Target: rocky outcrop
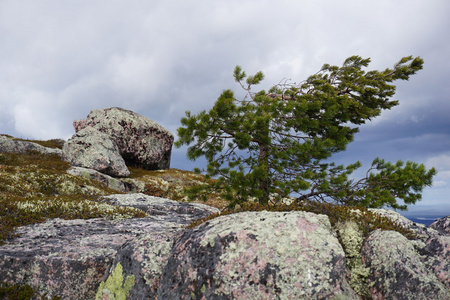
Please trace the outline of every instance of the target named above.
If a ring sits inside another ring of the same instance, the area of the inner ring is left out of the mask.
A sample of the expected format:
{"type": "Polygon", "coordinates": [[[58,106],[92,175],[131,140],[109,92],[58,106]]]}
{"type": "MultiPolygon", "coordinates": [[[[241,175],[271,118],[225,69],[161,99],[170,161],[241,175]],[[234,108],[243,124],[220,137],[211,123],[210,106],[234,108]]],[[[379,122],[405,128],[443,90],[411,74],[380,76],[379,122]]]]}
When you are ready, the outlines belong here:
{"type": "Polygon", "coordinates": [[[128,165],[138,165],[148,170],[167,169],[170,167],[170,163],[171,151],[174,137],[171,133],[155,122],[134,112],[120,108],[105,108],[107,109],[92,110],[89,115],[85,119],[74,121],[73,125],[77,132],[87,127],[91,127],[108,135],[117,146],[121,155],[128,165]]]}
{"type": "Polygon", "coordinates": [[[42,153],[53,154],[61,155],[61,149],[45,147],[36,143],[28,141],[17,140],[4,135],[0,135],[0,152],[26,153],[28,151],[38,151],[42,153]]]}
{"type": "MultiPolygon", "coordinates": [[[[114,220],[97,219],[83,220],[70,220],[54,219],[38,224],[22,227],[17,230],[18,236],[9,240],[7,244],[0,246],[0,277],[3,282],[28,284],[36,288],[40,287],[39,291],[50,297],[57,295],[65,299],[93,299],[105,275],[116,257],[126,257],[131,245],[138,245],[145,246],[145,249],[135,248],[135,252],[143,251],[148,254],[155,250],[154,255],[159,255],[157,248],[161,246],[158,237],[169,243],[173,242],[178,232],[183,231],[183,226],[199,217],[204,217],[217,210],[206,206],[172,201],[140,194],[129,195],[127,200],[131,206],[145,208],[148,217],[136,219],[114,220]],[[146,238],[153,243],[142,245],[146,238]],[[167,208],[162,213],[161,206],[167,208]],[[154,250],[151,245],[156,245],[154,250]]],[[[102,199],[106,202],[114,202],[119,204],[122,195],[111,195],[102,199]]],[[[144,272],[141,281],[151,276],[144,272]]],[[[139,255],[135,257],[138,262],[142,260],[139,255]]],[[[129,273],[128,265],[124,265],[129,273]]],[[[147,265],[143,264],[144,271],[147,265]]]]}
{"type": "MultiPolygon", "coordinates": [[[[246,212],[217,217],[191,229],[184,227],[192,221],[220,211],[204,204],[186,203],[136,193],[102,196],[99,200],[102,205],[133,207],[145,212],[145,218],[109,220],[105,219],[73,220],[52,219],[38,224],[20,227],[16,235],[0,246],[0,277],[3,282],[29,284],[47,297],[60,296],[64,299],[333,299],[361,299],[361,295],[369,299],[450,299],[449,263],[450,235],[440,233],[446,222],[437,221],[435,229],[423,228],[415,239],[408,239],[396,231],[376,230],[365,238],[356,223],[348,222],[332,226],[327,216],[301,211],[279,212],[246,212]]],[[[380,214],[389,215],[393,220],[401,217],[397,214],[377,209],[380,214]]],[[[406,228],[413,225],[404,220],[406,228]]]]}
{"type": "Polygon", "coordinates": [[[62,152],[62,159],[69,162],[73,166],[88,168],[93,169],[108,175],[119,177],[127,177],[130,173],[115,143],[112,142],[108,135],[91,127],[87,127],[79,131],[74,135],[64,144],[62,152]]]}

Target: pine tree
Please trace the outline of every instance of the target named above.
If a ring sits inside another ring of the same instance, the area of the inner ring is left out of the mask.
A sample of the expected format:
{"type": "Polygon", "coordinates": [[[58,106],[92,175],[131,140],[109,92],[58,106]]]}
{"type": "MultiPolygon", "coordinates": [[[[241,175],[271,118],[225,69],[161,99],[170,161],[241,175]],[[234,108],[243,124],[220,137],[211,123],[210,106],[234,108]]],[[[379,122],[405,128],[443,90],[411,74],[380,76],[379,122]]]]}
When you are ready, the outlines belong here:
{"type": "Polygon", "coordinates": [[[181,121],[182,126],[177,130],[179,138],[175,146],[189,145],[187,155],[191,161],[203,156],[208,160],[206,170],[196,170],[205,173],[206,177],[218,179],[207,185],[200,185],[190,189],[191,197],[204,195],[209,191],[219,192],[233,206],[255,198],[264,205],[293,194],[300,195],[298,200],[333,201],[339,204],[372,207],[391,207],[397,209],[406,209],[406,204],[413,204],[420,199],[423,188],[431,185],[435,169],[427,170],[422,164],[397,162],[392,164],[378,158],[374,160],[365,178],[355,181],[349,177],[360,166],[360,162],[345,166],[327,162],[333,154],[345,150],[347,145],[352,142],[359,126],[397,105],[398,101],[389,99],[395,94],[396,86],[391,83],[397,80],[407,80],[424,66],[421,57],[403,57],[392,69],[365,71],[371,60],[353,56],[345,60],[341,67],[325,64],[320,71],[300,83],[283,82],[266,91],[253,92],[252,88],[264,79],[262,71],[248,77],[239,65],[234,70],[234,78],[248,94],[244,99],[236,99],[232,90],[224,90],[210,111],[202,111],[194,116],[189,110],[181,121]],[[400,198],[405,204],[398,204],[400,198]]]}

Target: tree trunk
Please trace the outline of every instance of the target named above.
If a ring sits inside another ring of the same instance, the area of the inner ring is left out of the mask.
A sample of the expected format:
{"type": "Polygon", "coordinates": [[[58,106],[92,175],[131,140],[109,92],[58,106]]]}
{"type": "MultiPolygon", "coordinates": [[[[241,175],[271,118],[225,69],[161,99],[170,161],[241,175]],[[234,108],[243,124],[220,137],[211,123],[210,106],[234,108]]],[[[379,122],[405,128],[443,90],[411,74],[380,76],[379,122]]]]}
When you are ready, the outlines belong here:
{"type": "Polygon", "coordinates": [[[259,203],[263,205],[267,205],[269,201],[270,193],[269,163],[269,146],[260,144],[259,163],[261,167],[262,171],[262,177],[259,178],[259,189],[264,193],[260,196],[259,200],[259,203]]]}

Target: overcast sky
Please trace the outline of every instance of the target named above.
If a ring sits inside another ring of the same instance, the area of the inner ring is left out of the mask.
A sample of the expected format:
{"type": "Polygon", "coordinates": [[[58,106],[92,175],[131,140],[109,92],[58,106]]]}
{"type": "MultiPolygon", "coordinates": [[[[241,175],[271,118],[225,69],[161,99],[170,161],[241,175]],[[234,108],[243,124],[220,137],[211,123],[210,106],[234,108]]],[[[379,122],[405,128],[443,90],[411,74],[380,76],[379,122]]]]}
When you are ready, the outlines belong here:
{"type": "MultiPolygon", "coordinates": [[[[267,75],[262,88],[266,88],[286,78],[298,82],[319,70],[324,63],[339,65],[348,57],[355,54],[373,59],[369,68],[380,69],[393,66],[402,56],[421,56],[425,61],[424,69],[407,82],[398,82],[396,98],[401,104],[363,127],[348,151],[335,157],[339,162],[348,163],[361,160],[366,166],[377,156],[392,161],[411,160],[438,168],[433,188],[426,190],[422,201],[409,210],[424,215],[450,215],[450,75],[450,17],[450,1],[446,0],[303,0],[218,0],[108,1],[24,0],[0,0],[0,132],[23,138],[33,139],[70,138],[74,133],[72,120],[85,118],[91,110],[116,106],[132,110],[153,120],[175,133],[186,110],[194,112],[210,108],[224,89],[240,90],[232,77],[233,66],[240,65],[250,74],[261,70],[267,75]]],[[[184,148],[173,151],[172,168],[190,169],[195,165],[186,159],[184,148]]]]}

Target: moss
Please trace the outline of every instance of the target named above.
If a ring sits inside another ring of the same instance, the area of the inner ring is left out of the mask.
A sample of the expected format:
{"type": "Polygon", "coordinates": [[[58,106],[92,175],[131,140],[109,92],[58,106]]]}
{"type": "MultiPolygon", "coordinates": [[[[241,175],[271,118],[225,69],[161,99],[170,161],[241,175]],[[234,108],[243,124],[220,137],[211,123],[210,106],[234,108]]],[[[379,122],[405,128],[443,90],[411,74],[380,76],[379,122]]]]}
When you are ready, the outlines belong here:
{"type": "Polygon", "coordinates": [[[129,207],[119,207],[101,203],[97,200],[101,195],[117,194],[118,192],[107,187],[103,183],[85,178],[67,174],[66,170],[70,167],[69,163],[62,161],[58,155],[42,153],[35,151],[23,154],[11,153],[0,153],[0,207],[0,244],[13,235],[13,231],[17,227],[41,222],[50,218],[76,219],[78,218],[85,219],[101,217],[111,219],[142,217],[146,216],[145,212],[129,207]]]}
{"type": "Polygon", "coordinates": [[[125,300],[131,289],[135,283],[135,275],[127,276],[124,281],[123,269],[119,261],[109,277],[105,281],[101,283],[97,291],[96,297],[95,299],[121,300],[125,300]]]}
{"type": "MultiPolygon", "coordinates": [[[[40,289],[35,289],[28,285],[13,284],[3,283],[0,282],[0,299],[9,300],[20,300],[39,299],[43,300],[44,299],[49,299],[44,295],[38,296],[38,290],[40,289]]],[[[59,300],[62,298],[58,296],[55,296],[50,299],[55,300],[59,300]]]]}
{"type": "Polygon", "coordinates": [[[36,290],[31,287],[32,286],[26,285],[10,284],[4,283],[0,283],[0,299],[21,300],[26,300],[31,299],[36,296],[36,290]]]}

